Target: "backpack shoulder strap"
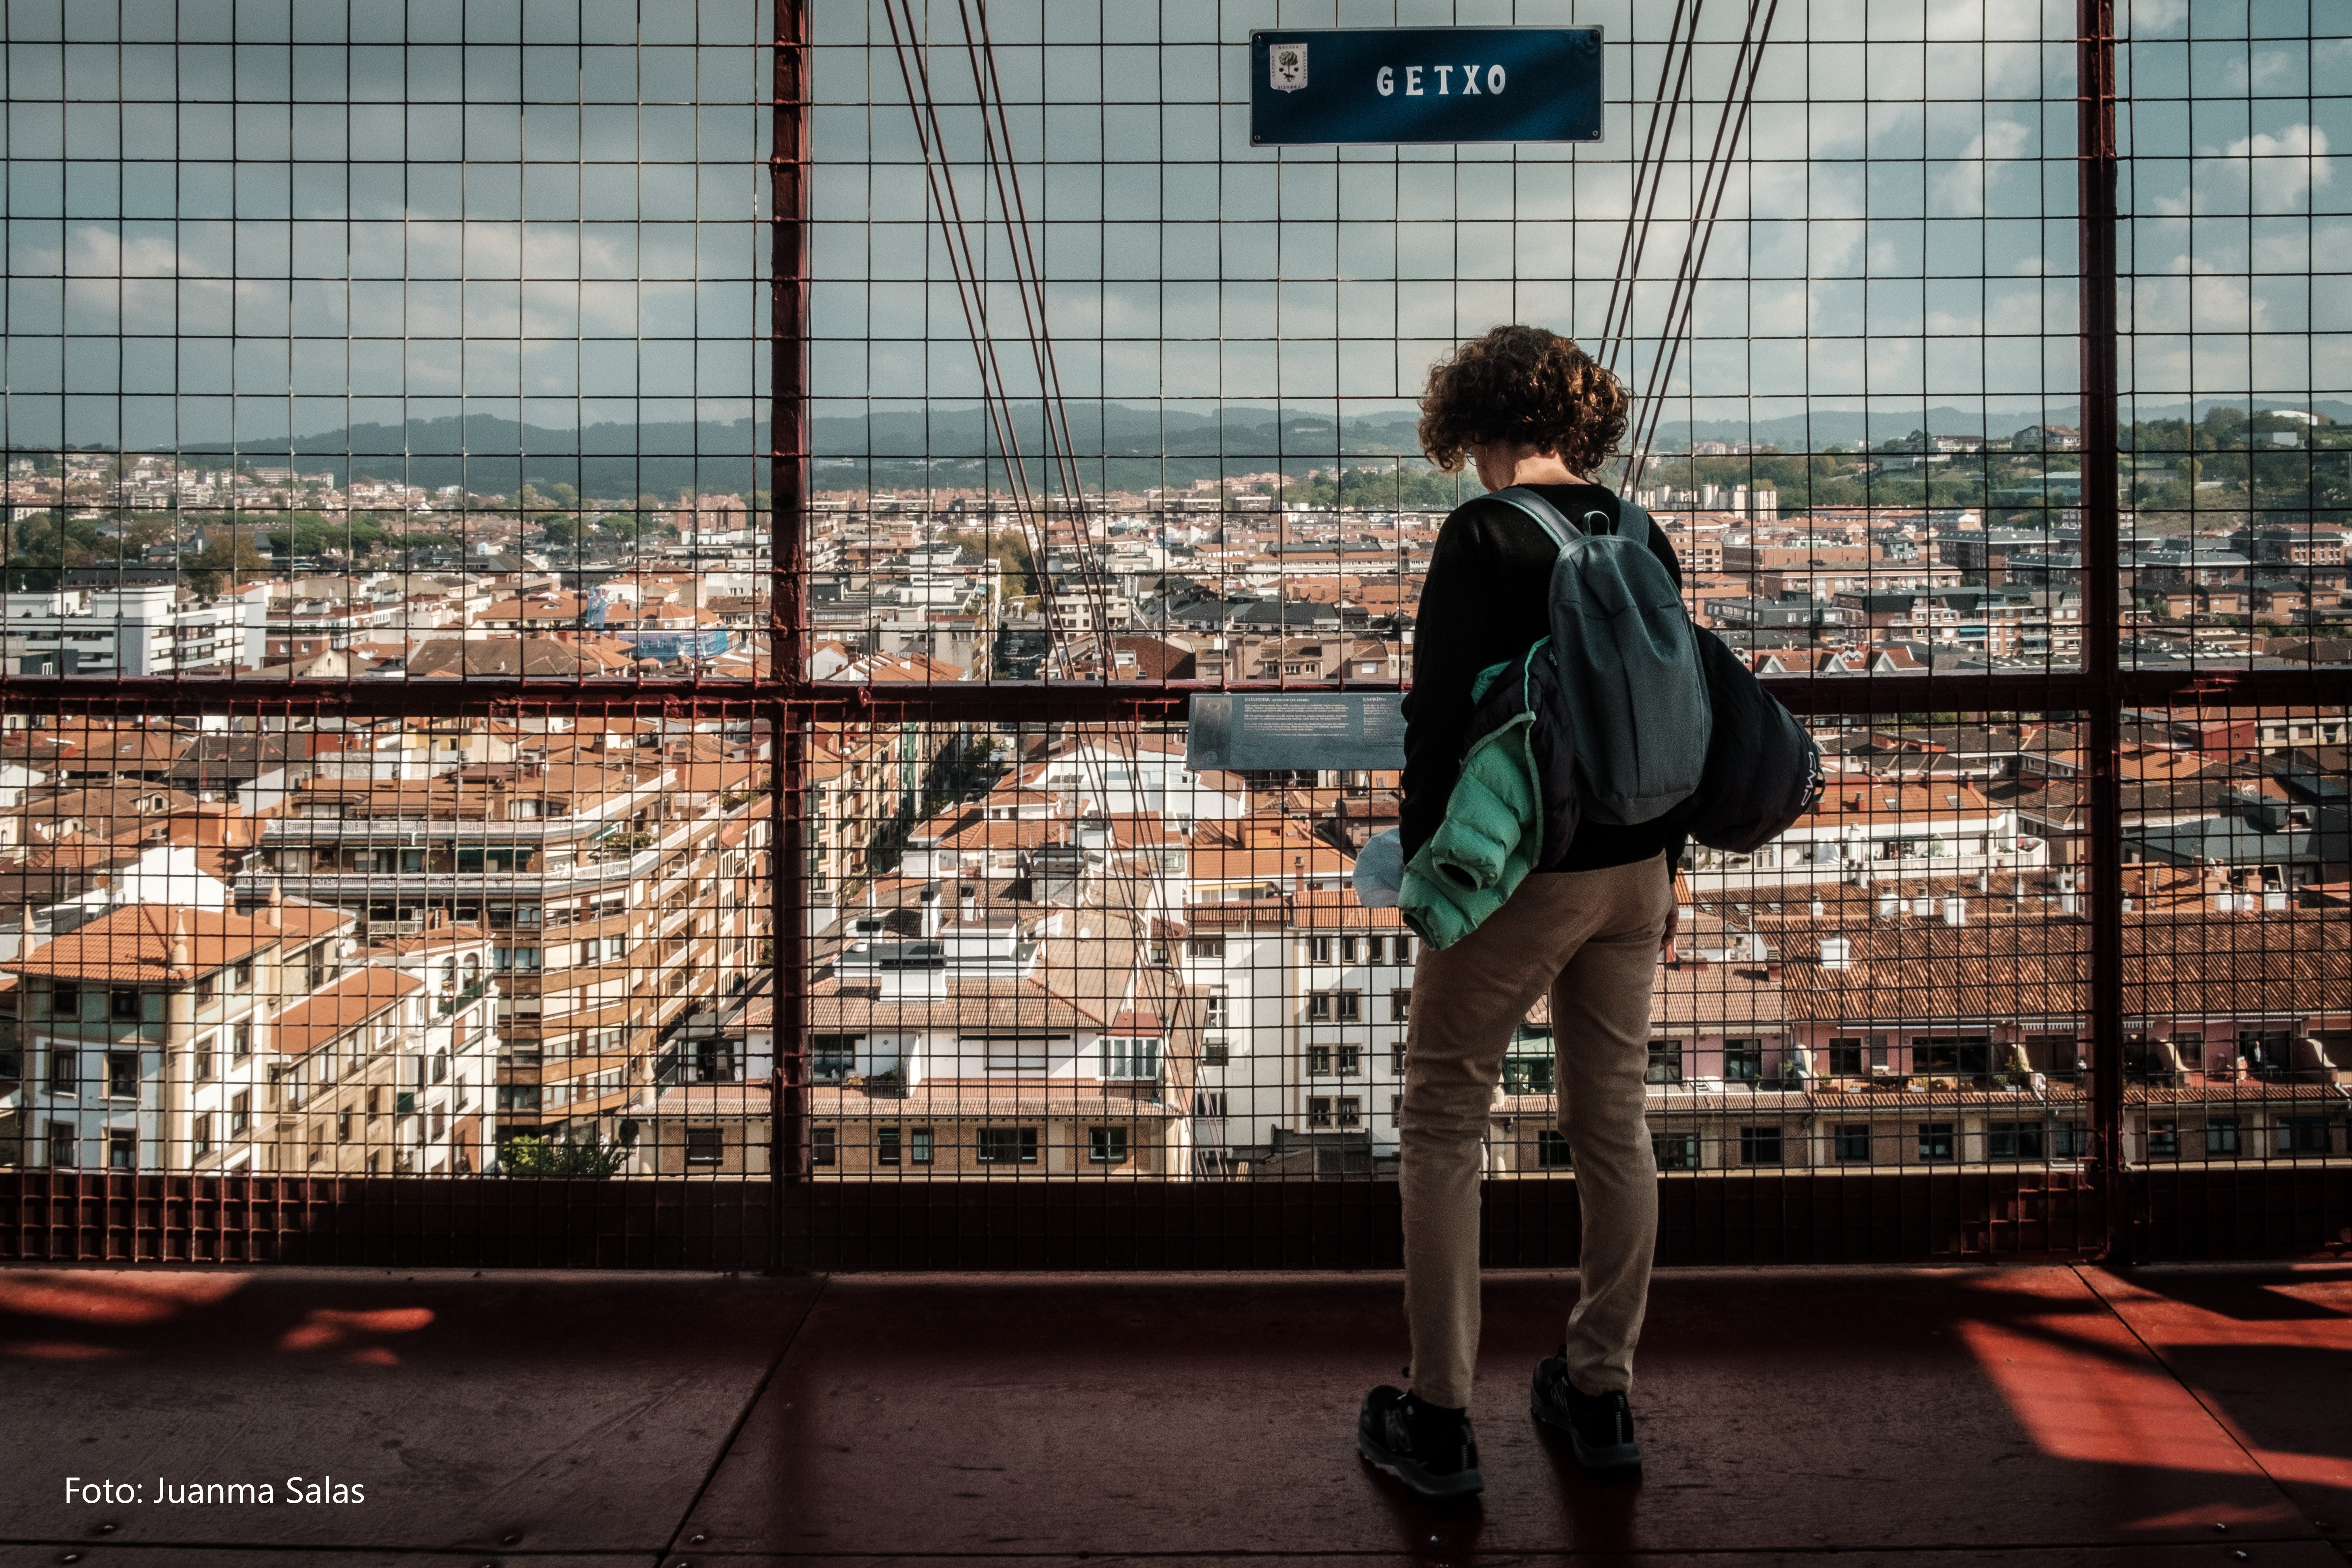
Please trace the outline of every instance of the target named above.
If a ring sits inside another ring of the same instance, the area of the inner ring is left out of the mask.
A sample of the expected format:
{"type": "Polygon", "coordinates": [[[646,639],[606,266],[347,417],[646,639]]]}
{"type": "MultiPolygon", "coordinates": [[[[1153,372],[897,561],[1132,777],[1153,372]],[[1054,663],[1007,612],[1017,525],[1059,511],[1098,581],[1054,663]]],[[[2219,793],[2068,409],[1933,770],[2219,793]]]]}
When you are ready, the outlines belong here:
{"type": "Polygon", "coordinates": [[[1618,533],[1650,547],[1651,531],[1656,528],[1654,519],[1638,504],[1620,495],[1618,499],[1618,533]]]}
{"type": "Polygon", "coordinates": [[[1582,531],[1545,498],[1526,487],[1513,486],[1490,493],[1488,498],[1513,507],[1536,521],[1561,549],[1583,535],[1582,531]]]}

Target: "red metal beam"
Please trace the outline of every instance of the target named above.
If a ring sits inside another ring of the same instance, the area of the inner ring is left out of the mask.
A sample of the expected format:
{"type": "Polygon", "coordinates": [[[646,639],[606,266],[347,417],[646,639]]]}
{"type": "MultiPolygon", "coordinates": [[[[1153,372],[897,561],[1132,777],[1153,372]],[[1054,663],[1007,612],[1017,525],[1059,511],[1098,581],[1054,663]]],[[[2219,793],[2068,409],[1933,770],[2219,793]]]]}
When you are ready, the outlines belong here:
{"type": "MultiPolygon", "coordinates": [[[[809,13],[807,0],[775,0],[771,168],[772,502],[774,515],[770,659],[781,696],[794,696],[806,681],[808,619],[803,597],[808,484],[808,323],[809,13]]],[[[806,1170],[807,989],[811,963],[806,881],[807,723],[804,713],[780,707],[775,713],[771,876],[774,1066],[771,1160],[777,1262],[783,1266],[787,1213],[806,1170]]]]}
{"type": "MultiPolygon", "coordinates": [[[[2113,0],[2077,0],[2078,289],[2083,491],[2082,497],[2084,665],[2101,689],[2089,705],[2090,736],[2085,751],[2091,914],[2090,995],[2093,1166],[2110,1193],[2123,1194],[2126,1173],[2123,1128],[2123,994],[2120,659],[2116,217],[2116,60],[2113,0]]],[[[2115,1203],[2105,1205],[2107,1256],[2127,1262],[2131,1232],[2115,1203]]]]}

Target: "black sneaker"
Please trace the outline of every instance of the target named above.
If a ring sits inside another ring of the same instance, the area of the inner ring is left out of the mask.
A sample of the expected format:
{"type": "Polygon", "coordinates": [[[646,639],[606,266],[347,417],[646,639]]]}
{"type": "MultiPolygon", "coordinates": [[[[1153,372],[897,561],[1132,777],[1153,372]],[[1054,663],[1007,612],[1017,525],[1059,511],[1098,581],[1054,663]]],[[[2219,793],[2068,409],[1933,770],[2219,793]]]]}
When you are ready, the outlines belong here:
{"type": "Polygon", "coordinates": [[[1635,1439],[1629,1399],[1622,1392],[1590,1396],[1578,1390],[1567,1375],[1563,1345],[1560,1352],[1538,1363],[1531,1388],[1531,1411],[1536,1419],[1569,1436],[1578,1462],[1588,1469],[1601,1471],[1637,1469],[1643,1465],[1643,1453],[1635,1439]]]}
{"type": "Polygon", "coordinates": [[[1365,1460],[1428,1498],[1440,1499],[1469,1497],[1483,1490],[1475,1437],[1465,1411],[1430,1406],[1392,1386],[1381,1384],[1367,1394],[1359,1418],[1359,1449],[1365,1460]]]}

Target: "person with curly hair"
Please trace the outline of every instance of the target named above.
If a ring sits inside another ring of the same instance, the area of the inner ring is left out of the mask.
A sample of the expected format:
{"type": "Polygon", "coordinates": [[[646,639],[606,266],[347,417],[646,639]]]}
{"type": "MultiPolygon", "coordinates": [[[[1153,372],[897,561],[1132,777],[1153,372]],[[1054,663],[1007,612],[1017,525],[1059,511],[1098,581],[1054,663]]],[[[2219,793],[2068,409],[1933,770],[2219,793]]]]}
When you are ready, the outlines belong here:
{"type": "MultiPolygon", "coordinates": [[[[1641,1463],[1629,1400],[1633,1352],[1644,1313],[1657,1223],[1655,1165],[1644,1115],[1653,971],[1662,951],[1671,959],[1677,915],[1673,879],[1683,839],[1661,825],[1617,826],[1585,820],[1556,868],[1532,876],[1467,938],[1440,952],[1423,945],[1414,973],[1400,1130],[1410,1389],[1374,1388],[1360,1413],[1359,1451],[1428,1497],[1465,1497],[1483,1489],[1468,1409],[1480,1328],[1479,1190],[1492,1100],[1508,1042],[1537,1000],[1549,994],[1557,1088],[1583,1218],[1579,1293],[1559,1352],[1537,1364],[1530,1398],[1534,1418],[1567,1436],[1580,1462],[1598,1471],[1633,1471],[1641,1463]]],[[[1418,437],[1430,460],[1449,473],[1470,462],[1486,491],[1528,486],[1574,521],[1598,511],[1615,521],[1620,500],[1595,477],[1624,436],[1628,399],[1620,383],[1571,341],[1533,325],[1505,325],[1458,349],[1432,368],[1422,401],[1418,437]]],[[[1460,768],[1475,676],[1549,635],[1549,584],[1559,544],[1527,513],[1484,495],[1455,509],[1440,531],[1417,608],[1400,830],[1408,862],[1442,824],[1460,768]]],[[[1680,563],[1654,526],[1648,542],[1680,587],[1680,563]]]]}

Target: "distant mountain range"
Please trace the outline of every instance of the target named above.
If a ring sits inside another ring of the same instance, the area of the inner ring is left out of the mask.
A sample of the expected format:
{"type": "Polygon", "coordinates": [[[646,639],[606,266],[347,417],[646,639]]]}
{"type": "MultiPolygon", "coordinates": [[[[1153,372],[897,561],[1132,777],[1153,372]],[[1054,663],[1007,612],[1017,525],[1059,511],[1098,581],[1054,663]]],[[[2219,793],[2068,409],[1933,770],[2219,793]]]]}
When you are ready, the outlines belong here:
{"type": "MultiPolygon", "coordinates": [[[[542,490],[562,482],[593,498],[672,497],[682,489],[746,492],[767,486],[766,421],[603,424],[563,429],[474,415],[394,425],[365,424],[295,438],[289,457],[303,470],[436,488],[459,483],[478,494],[511,494],[526,480],[542,490]]],[[[1149,405],[1076,401],[1069,405],[1070,436],[1087,485],[1130,490],[1236,473],[1278,470],[1295,476],[1351,458],[1418,457],[1414,413],[1397,409],[1334,418],[1258,405],[1227,404],[1212,414],[1149,405]]],[[[816,417],[811,429],[815,489],[1003,484],[1006,466],[983,410],[974,404],[816,417]]],[[[1977,410],[1939,404],[1921,412],[1823,408],[1769,419],[1674,421],[1660,426],[1657,447],[1672,452],[1701,440],[1764,441],[1790,452],[1879,442],[1924,426],[1932,434],[2003,436],[2030,422],[2078,423],[2075,404],[1977,410]]],[[[1046,442],[1043,405],[1034,401],[1013,405],[1014,436],[1034,482],[1043,480],[1046,442]]],[[[2126,415],[2142,419],[2202,418],[2215,406],[2245,406],[2236,398],[2132,405],[2126,415]]],[[[2258,409],[2305,409],[2352,423],[2352,402],[2261,398],[2258,409]]],[[[215,442],[186,447],[187,457],[237,453],[261,464],[289,454],[215,442]]]]}

